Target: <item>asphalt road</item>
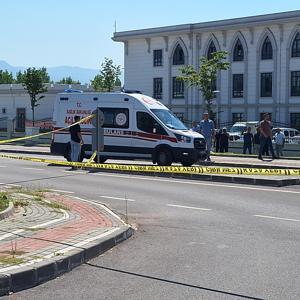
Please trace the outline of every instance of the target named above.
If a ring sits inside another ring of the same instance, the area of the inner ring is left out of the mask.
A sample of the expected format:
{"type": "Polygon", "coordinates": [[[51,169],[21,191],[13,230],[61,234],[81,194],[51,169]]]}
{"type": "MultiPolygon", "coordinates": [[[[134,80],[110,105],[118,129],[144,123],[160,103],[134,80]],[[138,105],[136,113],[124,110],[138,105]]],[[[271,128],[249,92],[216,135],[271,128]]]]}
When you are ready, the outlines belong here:
{"type": "Polygon", "coordinates": [[[300,187],[275,188],[255,186],[235,185],[151,177],[103,173],[88,173],[84,171],[67,171],[68,168],[48,166],[37,163],[0,159],[0,183],[41,187],[64,191],[78,197],[105,203],[114,210],[125,215],[127,198],[129,222],[138,224],[138,230],[134,237],[86,264],[61,277],[29,290],[14,294],[4,299],[112,299],[241,299],[300,299],[300,187]]]}

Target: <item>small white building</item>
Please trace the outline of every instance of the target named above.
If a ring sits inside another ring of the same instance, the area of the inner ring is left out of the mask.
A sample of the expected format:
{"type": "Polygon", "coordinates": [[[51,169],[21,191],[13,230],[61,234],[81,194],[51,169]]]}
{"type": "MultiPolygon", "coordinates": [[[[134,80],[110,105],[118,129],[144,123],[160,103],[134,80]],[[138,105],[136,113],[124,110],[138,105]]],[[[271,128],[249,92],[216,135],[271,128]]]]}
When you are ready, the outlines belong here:
{"type": "MultiPolygon", "coordinates": [[[[8,124],[12,124],[12,132],[24,132],[26,126],[32,126],[32,112],[30,102],[30,98],[27,92],[21,84],[0,84],[0,130],[6,131],[8,124]]],[[[54,102],[57,93],[63,92],[67,89],[73,89],[85,91],[93,91],[92,86],[80,85],[47,84],[48,91],[46,93],[40,94],[46,96],[38,102],[40,104],[35,109],[35,126],[43,128],[48,128],[52,126],[52,122],[54,102]]]]}
{"type": "Polygon", "coordinates": [[[139,90],[160,100],[187,123],[200,119],[204,106],[201,93],[196,88],[186,88],[183,83],[175,80],[182,65],[192,65],[199,68],[199,57],[208,56],[215,51],[224,50],[229,53],[228,59],[231,64],[230,70],[219,72],[216,87],[217,91],[214,110],[218,112],[220,126],[228,125],[237,121],[246,120],[250,121],[259,120],[263,112],[271,113],[274,122],[300,129],[300,10],[296,11],[193,24],[179,25],[114,33],[113,41],[124,42],[125,88],[139,90]]]}

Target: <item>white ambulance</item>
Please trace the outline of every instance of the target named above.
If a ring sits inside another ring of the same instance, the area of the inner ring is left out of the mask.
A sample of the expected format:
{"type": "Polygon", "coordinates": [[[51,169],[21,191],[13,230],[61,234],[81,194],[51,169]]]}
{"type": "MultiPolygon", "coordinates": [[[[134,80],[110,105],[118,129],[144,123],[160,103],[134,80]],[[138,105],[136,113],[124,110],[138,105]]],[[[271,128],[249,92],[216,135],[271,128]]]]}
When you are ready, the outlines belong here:
{"type": "MultiPolygon", "coordinates": [[[[148,96],[135,92],[101,93],[83,93],[79,91],[68,91],[57,95],[55,102],[53,120],[55,129],[63,128],[71,124],[74,120],[74,116],[79,115],[81,118],[88,117],[98,106],[104,114],[104,151],[100,153],[101,163],[108,159],[148,159],[152,160],[154,164],[163,165],[170,165],[174,162],[179,162],[185,166],[190,166],[200,159],[205,159],[206,155],[206,143],[204,137],[198,133],[187,129],[179,119],[173,115],[171,111],[160,102],[148,96]]],[[[56,154],[63,154],[69,161],[70,155],[70,137],[69,130],[67,129],[56,133],[52,135],[51,153],[56,154]]],[[[90,119],[86,124],[81,124],[81,128],[84,144],[82,148],[81,159],[90,157],[92,153],[91,147],[92,141],[92,130],[93,126],[90,119]]]]}

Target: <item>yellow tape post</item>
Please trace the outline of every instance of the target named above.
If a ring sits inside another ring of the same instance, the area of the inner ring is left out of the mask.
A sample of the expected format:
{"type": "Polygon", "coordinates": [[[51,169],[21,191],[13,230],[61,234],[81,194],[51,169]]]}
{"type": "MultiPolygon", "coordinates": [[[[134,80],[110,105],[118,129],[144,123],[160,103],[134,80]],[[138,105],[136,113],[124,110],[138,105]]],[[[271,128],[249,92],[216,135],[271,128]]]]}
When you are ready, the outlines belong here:
{"type": "Polygon", "coordinates": [[[90,115],[86,117],[77,122],[70,125],[66,127],[58,129],[44,133],[42,133],[34,135],[17,138],[6,140],[2,140],[0,141],[0,145],[2,144],[6,144],[18,141],[21,141],[30,139],[38,137],[47,135],[61,131],[65,130],[75,125],[80,124],[93,118],[94,116],[95,115],[90,115]]]}
{"type": "Polygon", "coordinates": [[[221,167],[208,167],[194,166],[190,167],[176,166],[167,166],[145,165],[136,165],[114,164],[99,164],[93,163],[90,159],[87,163],[83,162],[69,162],[50,159],[46,159],[33,157],[19,156],[12,155],[0,154],[0,158],[23,160],[35,162],[51,164],[65,166],[72,166],[91,169],[113,170],[133,172],[148,173],[161,173],[184,174],[210,174],[243,175],[270,175],[274,176],[278,175],[285,176],[300,176],[300,169],[271,169],[249,168],[221,167]]]}

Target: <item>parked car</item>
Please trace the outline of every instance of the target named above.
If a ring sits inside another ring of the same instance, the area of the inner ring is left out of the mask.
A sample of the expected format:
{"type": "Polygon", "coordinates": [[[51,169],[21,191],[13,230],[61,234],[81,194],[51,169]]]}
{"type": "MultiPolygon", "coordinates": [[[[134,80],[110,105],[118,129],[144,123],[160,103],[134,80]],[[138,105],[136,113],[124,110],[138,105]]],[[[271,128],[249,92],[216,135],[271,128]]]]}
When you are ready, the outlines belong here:
{"type": "MultiPolygon", "coordinates": [[[[287,143],[299,143],[300,137],[300,133],[297,129],[291,128],[280,128],[283,133],[284,133],[285,137],[286,144],[287,143]]],[[[276,133],[277,128],[273,128],[272,132],[274,137],[275,132],[276,133]]]]}
{"type": "Polygon", "coordinates": [[[243,138],[243,133],[246,131],[247,127],[251,127],[251,132],[254,134],[256,132],[256,128],[259,124],[259,122],[257,121],[249,121],[245,122],[236,122],[232,127],[229,132],[229,138],[232,142],[233,141],[239,140],[243,138]]]}

